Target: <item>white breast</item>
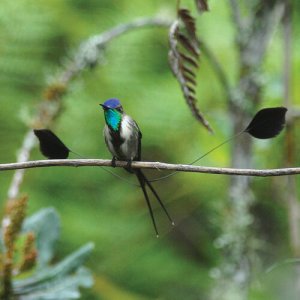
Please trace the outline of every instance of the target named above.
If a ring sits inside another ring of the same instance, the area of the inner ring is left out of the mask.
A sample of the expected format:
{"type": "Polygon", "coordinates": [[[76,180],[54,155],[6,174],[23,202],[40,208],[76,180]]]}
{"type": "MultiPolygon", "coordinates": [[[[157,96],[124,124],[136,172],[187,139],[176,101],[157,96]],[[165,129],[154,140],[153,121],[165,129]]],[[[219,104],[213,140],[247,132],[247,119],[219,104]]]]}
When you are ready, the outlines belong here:
{"type": "Polygon", "coordinates": [[[125,141],[125,143],[131,138],[132,134],[132,126],[130,122],[130,119],[127,115],[123,117],[122,123],[121,136],[125,141]]]}
{"type": "Polygon", "coordinates": [[[111,137],[109,129],[107,125],[105,125],[103,133],[105,138],[105,142],[109,150],[112,154],[113,155],[117,157],[117,154],[114,148],[112,141],[112,137],[111,137]]]}
{"type": "Polygon", "coordinates": [[[133,159],[136,157],[138,150],[138,133],[137,128],[133,125],[135,124],[133,120],[128,116],[127,115],[123,117],[121,130],[120,134],[121,136],[124,140],[123,144],[121,146],[121,150],[126,158],[127,159],[133,159]]]}

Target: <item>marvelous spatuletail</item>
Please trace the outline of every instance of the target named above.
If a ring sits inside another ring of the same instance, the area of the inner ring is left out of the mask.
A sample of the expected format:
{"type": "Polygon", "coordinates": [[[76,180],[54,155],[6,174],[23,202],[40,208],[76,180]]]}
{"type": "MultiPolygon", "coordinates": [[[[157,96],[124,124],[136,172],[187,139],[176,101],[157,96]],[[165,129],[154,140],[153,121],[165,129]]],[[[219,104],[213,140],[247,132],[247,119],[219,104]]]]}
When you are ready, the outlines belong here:
{"type": "MultiPolygon", "coordinates": [[[[152,185],[140,169],[132,170],[130,166],[131,161],[136,160],[141,160],[141,141],[142,135],[137,124],[132,118],[125,114],[119,100],[115,99],[111,99],[100,105],[104,108],[106,124],[104,131],[105,140],[108,147],[113,156],[113,163],[118,159],[128,161],[128,167],[124,168],[131,173],[135,173],[139,181],[145,197],[156,233],[158,233],[147,191],[146,184],[150,189],[167,215],[170,221],[174,224],[161,200],[152,185]]],[[[196,159],[190,165],[194,164],[209,154],[235,138],[245,133],[249,133],[252,137],[260,139],[268,139],[276,137],[282,130],[285,124],[285,117],[287,110],[285,107],[274,107],[272,108],[265,108],[258,111],[245,129],[221,143],[196,159]]],[[[50,159],[64,159],[68,158],[70,151],[79,156],[81,156],[68,148],[50,129],[36,129],[34,132],[40,143],[40,149],[43,155],[50,159]]],[[[177,171],[162,177],[150,181],[157,181],[171,177],[177,173],[177,171]]],[[[126,180],[108,170],[103,169],[122,180],[126,180]]]]}
{"type": "Polygon", "coordinates": [[[118,99],[110,99],[101,104],[104,111],[104,115],[106,124],[104,128],[104,136],[106,145],[113,156],[112,163],[115,164],[115,160],[120,160],[127,161],[128,165],[125,169],[129,172],[136,175],[142,189],[149,211],[156,234],[158,237],[158,232],[152,208],[146,187],[147,185],[151,191],[166,214],[173,226],[174,223],[159,196],[144,174],[140,169],[131,169],[131,161],[141,161],[141,144],[142,134],[136,122],[124,112],[122,105],[118,99]]]}

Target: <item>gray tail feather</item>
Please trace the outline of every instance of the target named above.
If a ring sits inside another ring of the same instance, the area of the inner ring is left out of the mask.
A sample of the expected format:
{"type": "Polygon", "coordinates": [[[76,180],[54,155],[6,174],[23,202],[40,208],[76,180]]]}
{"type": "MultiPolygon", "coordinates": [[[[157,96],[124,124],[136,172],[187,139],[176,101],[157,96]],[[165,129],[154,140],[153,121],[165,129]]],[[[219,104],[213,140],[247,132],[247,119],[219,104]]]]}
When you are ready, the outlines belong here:
{"type": "Polygon", "coordinates": [[[153,213],[153,211],[151,205],[146,189],[145,183],[147,183],[147,181],[143,173],[139,170],[138,170],[135,172],[138,179],[144,195],[149,211],[152,221],[157,237],[159,236],[155,220],[153,213]]]}
{"type": "Polygon", "coordinates": [[[146,189],[145,184],[149,187],[152,192],[162,208],[167,216],[172,225],[174,226],[175,224],[171,217],[170,216],[165,206],[161,200],[155,189],[154,189],[152,185],[148,180],[144,174],[141,170],[136,170],[135,172],[139,181],[146,199],[152,219],[155,229],[156,227],[151,206],[150,204],[148,195],[146,189]],[[149,205],[148,203],[149,201],[149,205]]]}

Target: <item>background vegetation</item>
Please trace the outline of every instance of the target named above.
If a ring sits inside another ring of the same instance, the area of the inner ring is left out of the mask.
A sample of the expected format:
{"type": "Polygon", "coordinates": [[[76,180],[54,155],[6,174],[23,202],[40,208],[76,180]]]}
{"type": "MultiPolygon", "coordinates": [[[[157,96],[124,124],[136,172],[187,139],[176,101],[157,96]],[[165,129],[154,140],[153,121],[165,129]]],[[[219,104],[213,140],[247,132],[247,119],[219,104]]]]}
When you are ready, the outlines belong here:
{"type": "MultiPolygon", "coordinates": [[[[57,260],[89,241],[95,242],[95,249],[87,264],[95,276],[93,289],[83,291],[82,299],[209,299],[219,279],[219,266],[226,260],[220,244],[225,219],[230,215],[228,208],[228,192],[230,178],[224,176],[193,174],[180,174],[154,185],[178,225],[172,229],[159,206],[155,211],[162,237],[156,239],[141,191],[109,175],[98,168],[48,168],[28,170],[21,191],[29,195],[28,212],[32,214],[42,207],[54,207],[62,218],[62,235],[57,248],[57,260]]],[[[72,82],[64,98],[62,113],[51,128],[75,151],[90,158],[111,158],[103,142],[102,129],[105,121],[98,104],[111,97],[120,98],[126,111],[135,118],[143,133],[143,160],[187,163],[232,135],[232,115],[228,114],[226,96],[210,67],[206,57],[202,56],[198,79],[199,105],[215,131],[214,136],[210,134],[193,119],[168,65],[168,28],[150,28],[130,32],[115,40],[106,48],[101,65],[86,71],[72,82]]],[[[16,1],[2,0],[0,15],[0,80],[1,88],[0,105],[0,163],[15,161],[18,148],[36,110],[45,86],[64,65],[81,42],[114,26],[142,16],[161,16],[172,20],[176,14],[176,1],[74,0],[20,0],[16,1]]],[[[252,246],[255,250],[252,259],[257,262],[251,276],[249,299],[297,299],[294,264],[283,264],[268,272],[269,267],[296,256],[289,238],[290,217],[285,192],[286,178],[253,178],[252,185],[255,201],[251,206],[252,219],[249,225],[252,246]]],[[[236,79],[238,63],[235,45],[235,29],[227,1],[211,1],[210,12],[197,17],[198,33],[214,52],[232,82],[236,79]]],[[[264,83],[262,107],[283,105],[283,29],[278,27],[271,41],[261,75],[264,83]]],[[[276,140],[255,142],[253,156],[254,166],[260,168],[274,168],[286,165],[284,142],[286,137],[282,133],[276,140]]],[[[299,88],[300,44],[293,42],[291,91],[295,106],[299,103],[299,88]]],[[[231,160],[230,143],[202,160],[200,164],[212,166],[228,166],[231,160]]],[[[4,206],[12,173],[2,173],[0,177],[0,198],[4,206]]],[[[292,20],[293,40],[299,38],[299,6],[296,2],[292,20]]],[[[148,175],[152,179],[162,174],[152,170],[148,175]]],[[[42,158],[37,148],[32,155],[32,159],[42,158]]],[[[186,1],[184,5],[195,11],[192,1],[186,1]]],[[[119,174],[127,178],[127,172],[115,170],[119,174]]],[[[295,143],[295,154],[300,147],[295,143]]],[[[299,165],[299,157],[294,162],[299,165]]]]}

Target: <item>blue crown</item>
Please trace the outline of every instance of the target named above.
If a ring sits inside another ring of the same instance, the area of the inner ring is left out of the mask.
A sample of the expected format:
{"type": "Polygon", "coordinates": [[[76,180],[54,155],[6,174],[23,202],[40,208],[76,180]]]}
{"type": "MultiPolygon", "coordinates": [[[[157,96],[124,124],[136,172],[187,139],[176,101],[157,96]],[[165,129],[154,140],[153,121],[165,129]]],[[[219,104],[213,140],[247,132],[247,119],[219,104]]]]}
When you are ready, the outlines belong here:
{"type": "Polygon", "coordinates": [[[121,106],[121,104],[119,100],[114,98],[106,100],[103,104],[104,107],[112,109],[116,108],[121,106]]]}

